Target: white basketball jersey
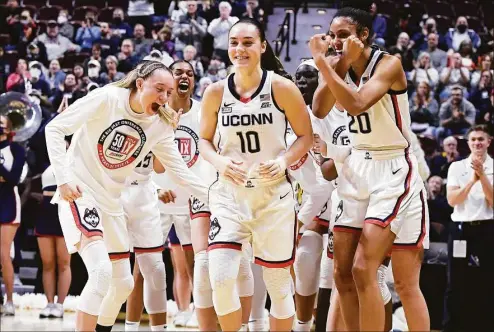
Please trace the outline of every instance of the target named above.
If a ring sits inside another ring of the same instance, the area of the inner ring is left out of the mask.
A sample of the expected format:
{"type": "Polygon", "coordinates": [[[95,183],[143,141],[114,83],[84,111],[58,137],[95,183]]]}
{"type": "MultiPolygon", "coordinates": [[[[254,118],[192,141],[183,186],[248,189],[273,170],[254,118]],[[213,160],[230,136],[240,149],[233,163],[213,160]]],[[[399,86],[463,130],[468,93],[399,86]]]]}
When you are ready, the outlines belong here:
{"type": "MultiPolygon", "coordinates": [[[[200,102],[191,99],[192,104],[190,110],[186,113],[181,115],[178,126],[175,132],[175,142],[183,160],[191,171],[203,179],[205,183],[210,184],[213,180],[216,173],[213,167],[200,156],[199,151],[200,110],[201,106],[200,102]]],[[[177,185],[168,175],[166,171],[162,174],[153,174],[153,181],[162,188],[168,190],[173,190],[177,196],[175,203],[164,204],[160,204],[160,212],[167,214],[189,214],[188,201],[190,195],[182,188],[177,185]]]]}
{"type": "Polygon", "coordinates": [[[42,173],[41,182],[42,180],[42,190],[45,191],[51,191],[55,192],[57,187],[54,171],[51,165],[42,173]]]}
{"type": "Polygon", "coordinates": [[[262,80],[256,92],[248,99],[241,98],[235,90],[234,81],[234,74],[229,75],[226,80],[220,109],[218,113],[218,139],[215,144],[219,154],[229,157],[236,161],[242,161],[245,169],[249,169],[254,165],[274,159],[286,152],[286,134],[288,122],[283,111],[278,108],[272,95],[272,80],[274,73],[270,71],[263,71],[262,80]]]}
{"type": "MultiPolygon", "coordinates": [[[[411,121],[410,119],[408,97],[406,90],[400,91],[393,91],[391,90],[366,111],[356,116],[348,115],[348,128],[350,139],[355,149],[375,151],[376,150],[396,150],[408,148],[411,140],[409,134],[411,132],[410,125],[411,121]]],[[[362,86],[367,83],[373,74],[378,63],[386,53],[377,49],[373,48],[367,67],[364,72],[359,83],[355,83],[350,72],[346,74],[345,81],[358,92],[362,86]]]]}
{"type": "Polygon", "coordinates": [[[153,156],[152,152],[149,152],[142,161],[137,164],[132,175],[128,177],[126,181],[126,185],[136,185],[140,183],[146,183],[151,179],[151,175],[153,171],[154,156],[153,156]]]}

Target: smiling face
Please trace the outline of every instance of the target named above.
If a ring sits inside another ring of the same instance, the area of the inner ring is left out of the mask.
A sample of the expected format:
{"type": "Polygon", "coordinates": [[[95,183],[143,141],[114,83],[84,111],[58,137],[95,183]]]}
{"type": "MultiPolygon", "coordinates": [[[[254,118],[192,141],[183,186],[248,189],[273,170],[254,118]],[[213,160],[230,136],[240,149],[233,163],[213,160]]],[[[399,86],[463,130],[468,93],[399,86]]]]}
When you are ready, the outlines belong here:
{"type": "Polygon", "coordinates": [[[190,96],[194,90],[195,83],[194,72],[192,68],[188,63],[184,62],[179,62],[174,65],[171,69],[173,74],[174,83],[175,90],[179,96],[190,96]]]}
{"type": "Polygon", "coordinates": [[[145,79],[141,78],[136,79],[136,84],[138,92],[137,99],[140,103],[142,108],[147,115],[155,115],[160,107],[166,104],[174,86],[174,81],[171,73],[163,69],[157,69],[145,79]]]}
{"type": "Polygon", "coordinates": [[[332,21],[329,32],[329,36],[331,37],[331,47],[339,54],[341,54],[343,49],[343,45],[347,38],[353,35],[357,37],[362,41],[366,40],[368,38],[369,30],[365,27],[359,36],[357,32],[357,25],[352,22],[348,17],[337,17],[332,21]]]}
{"type": "Polygon", "coordinates": [[[306,105],[312,104],[313,95],[318,85],[318,72],[314,67],[305,64],[300,66],[297,70],[295,74],[295,83],[298,88],[302,94],[304,98],[306,105]]]}
{"type": "Polygon", "coordinates": [[[483,131],[479,130],[473,130],[468,136],[468,145],[472,154],[474,154],[478,156],[484,156],[487,152],[487,150],[491,142],[491,138],[488,134],[483,131]]]}
{"type": "Polygon", "coordinates": [[[235,68],[252,68],[260,65],[261,54],[265,52],[266,48],[266,42],[262,42],[260,38],[260,34],[257,27],[255,25],[248,23],[238,23],[231,28],[229,34],[229,43],[228,52],[229,58],[235,68]]]}

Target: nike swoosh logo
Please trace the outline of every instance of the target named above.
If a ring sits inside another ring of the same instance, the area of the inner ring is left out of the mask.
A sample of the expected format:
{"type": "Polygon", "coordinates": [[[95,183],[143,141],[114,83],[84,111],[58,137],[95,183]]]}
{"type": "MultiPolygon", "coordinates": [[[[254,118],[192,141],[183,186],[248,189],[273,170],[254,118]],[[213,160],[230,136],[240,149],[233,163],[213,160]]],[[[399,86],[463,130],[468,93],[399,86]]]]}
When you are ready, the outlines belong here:
{"type": "Polygon", "coordinates": [[[234,103],[234,102],[227,104],[225,101],[224,106],[225,107],[229,107],[233,105],[234,103]]]}
{"type": "Polygon", "coordinates": [[[392,171],[393,176],[394,175],[402,169],[400,168],[395,171],[392,171]]]}
{"type": "Polygon", "coordinates": [[[286,195],[280,196],[280,199],[282,199],[286,197],[290,192],[290,191],[285,194],[286,195]]]}

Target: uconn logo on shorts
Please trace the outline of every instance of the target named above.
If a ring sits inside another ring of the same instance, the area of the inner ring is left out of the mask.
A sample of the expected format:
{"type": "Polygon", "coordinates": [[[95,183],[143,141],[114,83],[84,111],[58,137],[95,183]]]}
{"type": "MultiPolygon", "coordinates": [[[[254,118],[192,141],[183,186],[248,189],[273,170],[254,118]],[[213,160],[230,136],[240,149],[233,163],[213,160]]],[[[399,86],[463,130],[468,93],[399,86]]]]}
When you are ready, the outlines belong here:
{"type": "Polygon", "coordinates": [[[86,223],[94,228],[98,226],[100,222],[100,218],[96,208],[90,209],[86,208],[85,210],[83,219],[86,223]]]}
{"type": "Polygon", "coordinates": [[[221,229],[221,227],[219,223],[217,218],[213,218],[210,222],[209,240],[212,241],[213,241],[220,231],[221,229]]]}

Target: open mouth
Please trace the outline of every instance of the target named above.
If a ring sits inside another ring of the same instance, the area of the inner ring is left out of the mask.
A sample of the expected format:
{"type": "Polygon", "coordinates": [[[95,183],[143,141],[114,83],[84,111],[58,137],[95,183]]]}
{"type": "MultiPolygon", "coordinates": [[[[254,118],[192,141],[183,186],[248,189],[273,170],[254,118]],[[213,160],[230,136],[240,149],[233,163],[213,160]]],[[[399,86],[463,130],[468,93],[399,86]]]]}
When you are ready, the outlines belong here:
{"type": "Polygon", "coordinates": [[[179,81],[178,88],[178,92],[183,93],[184,93],[188,92],[189,88],[189,82],[187,81],[181,81],[180,83],[179,81]]]}
{"type": "Polygon", "coordinates": [[[236,56],[235,59],[238,60],[246,60],[249,58],[246,56],[236,56]]]}
{"type": "Polygon", "coordinates": [[[151,108],[155,114],[156,113],[157,113],[159,109],[161,106],[160,104],[156,103],[152,103],[151,108]]]}

